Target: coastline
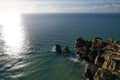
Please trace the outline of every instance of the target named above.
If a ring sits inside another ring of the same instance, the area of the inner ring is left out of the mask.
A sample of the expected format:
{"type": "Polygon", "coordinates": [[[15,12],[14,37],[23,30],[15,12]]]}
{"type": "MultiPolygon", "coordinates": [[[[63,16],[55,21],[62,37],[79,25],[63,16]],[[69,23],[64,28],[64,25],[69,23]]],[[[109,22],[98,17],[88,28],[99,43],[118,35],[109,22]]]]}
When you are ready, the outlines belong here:
{"type": "Polygon", "coordinates": [[[90,64],[85,68],[84,73],[84,74],[88,79],[89,77],[89,80],[116,80],[117,78],[120,79],[120,77],[118,76],[120,73],[120,45],[119,47],[120,43],[120,42],[112,39],[108,39],[107,41],[102,40],[102,38],[98,37],[94,38],[90,40],[85,40],[80,37],[78,37],[76,41],[76,47],[77,53],[79,56],[81,58],[87,61],[90,64]]]}

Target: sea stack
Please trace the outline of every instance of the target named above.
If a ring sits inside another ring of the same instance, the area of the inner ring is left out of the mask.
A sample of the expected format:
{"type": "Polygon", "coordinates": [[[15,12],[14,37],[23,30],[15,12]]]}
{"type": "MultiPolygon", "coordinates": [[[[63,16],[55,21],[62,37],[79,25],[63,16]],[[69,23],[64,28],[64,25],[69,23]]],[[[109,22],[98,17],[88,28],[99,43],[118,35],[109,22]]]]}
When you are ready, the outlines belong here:
{"type": "Polygon", "coordinates": [[[64,50],[65,52],[70,53],[70,50],[68,46],[66,46],[64,50]]]}
{"type": "Polygon", "coordinates": [[[57,51],[55,52],[61,53],[62,51],[61,46],[58,44],[56,44],[55,50],[57,51]]]}
{"type": "Polygon", "coordinates": [[[119,80],[120,80],[120,42],[113,39],[110,39],[106,40],[106,41],[99,37],[92,38],[91,40],[85,40],[80,37],[78,37],[76,41],[76,45],[75,43],[77,53],[80,57],[81,58],[87,61],[89,64],[87,68],[85,68],[84,72],[85,76],[89,78],[89,80],[116,80],[117,77],[118,79],[119,80]]]}

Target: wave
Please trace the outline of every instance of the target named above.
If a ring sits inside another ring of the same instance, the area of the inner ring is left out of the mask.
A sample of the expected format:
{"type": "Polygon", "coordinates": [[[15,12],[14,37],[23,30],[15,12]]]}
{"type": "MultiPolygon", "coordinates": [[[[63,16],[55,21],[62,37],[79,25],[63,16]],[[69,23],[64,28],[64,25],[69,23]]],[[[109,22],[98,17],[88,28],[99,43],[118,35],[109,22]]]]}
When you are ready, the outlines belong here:
{"type": "Polygon", "coordinates": [[[53,46],[52,48],[52,52],[56,52],[56,48],[55,50],[56,46],[53,46]]]}
{"type": "Polygon", "coordinates": [[[69,60],[74,62],[75,63],[79,63],[81,61],[76,57],[70,57],[69,60]]]}

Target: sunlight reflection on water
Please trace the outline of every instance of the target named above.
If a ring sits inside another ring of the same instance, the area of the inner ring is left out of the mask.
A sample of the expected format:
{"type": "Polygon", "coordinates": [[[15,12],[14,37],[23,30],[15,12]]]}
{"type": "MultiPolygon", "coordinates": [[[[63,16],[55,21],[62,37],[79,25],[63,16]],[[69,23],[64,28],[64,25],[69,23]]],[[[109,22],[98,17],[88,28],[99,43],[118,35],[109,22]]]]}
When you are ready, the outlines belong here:
{"type": "MultiPolygon", "coordinates": [[[[28,45],[29,41],[26,38],[26,32],[24,26],[22,24],[22,16],[20,14],[12,13],[2,13],[4,14],[0,14],[0,71],[3,71],[0,75],[1,76],[3,76],[3,79],[10,79],[7,77],[17,77],[22,76],[22,73],[15,72],[14,71],[18,70],[26,66],[27,65],[24,60],[25,58],[26,60],[26,56],[24,55],[28,50],[29,46],[28,45]],[[14,72],[14,75],[13,73],[14,72]]],[[[2,78],[0,76],[0,78],[1,80],[2,78]]]]}
{"type": "Polygon", "coordinates": [[[24,50],[24,46],[26,45],[25,42],[25,35],[24,26],[21,25],[22,21],[21,15],[19,14],[15,14],[11,13],[7,14],[9,13],[5,14],[1,14],[0,17],[0,23],[2,27],[2,33],[1,31],[2,35],[2,38],[4,42],[4,53],[9,55],[13,55],[11,56],[15,55],[16,56],[20,54],[17,54],[24,50]]]}

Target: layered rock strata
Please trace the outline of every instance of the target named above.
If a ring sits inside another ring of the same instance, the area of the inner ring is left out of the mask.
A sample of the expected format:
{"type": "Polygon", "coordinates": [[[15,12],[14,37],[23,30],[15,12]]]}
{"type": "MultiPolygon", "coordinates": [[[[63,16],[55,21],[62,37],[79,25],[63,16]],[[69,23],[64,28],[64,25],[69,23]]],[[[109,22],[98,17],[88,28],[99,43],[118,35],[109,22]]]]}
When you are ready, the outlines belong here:
{"type": "MultiPolygon", "coordinates": [[[[84,75],[90,79],[88,80],[116,80],[117,77],[120,73],[120,42],[112,39],[109,39],[105,41],[101,38],[100,37],[96,37],[90,40],[85,40],[80,37],[78,37],[76,41],[75,47],[76,46],[77,53],[80,57],[81,58],[87,61],[90,64],[85,68],[84,73],[84,75]]],[[[118,80],[120,80],[119,78],[118,80]]]]}

